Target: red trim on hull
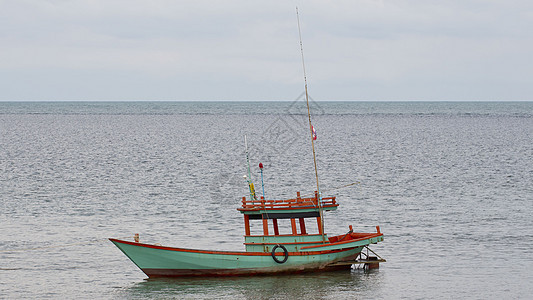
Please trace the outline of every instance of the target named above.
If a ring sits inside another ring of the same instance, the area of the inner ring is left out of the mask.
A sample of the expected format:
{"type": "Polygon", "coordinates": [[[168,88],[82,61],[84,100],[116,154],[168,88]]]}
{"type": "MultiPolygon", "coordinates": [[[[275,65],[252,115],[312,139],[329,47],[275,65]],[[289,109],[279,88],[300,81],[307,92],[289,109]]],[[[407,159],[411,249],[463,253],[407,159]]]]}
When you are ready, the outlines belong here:
{"type": "MultiPolygon", "coordinates": [[[[132,242],[126,241],[110,238],[109,241],[141,247],[151,248],[163,250],[175,251],[182,252],[201,253],[208,254],[231,255],[256,256],[271,256],[271,252],[246,252],[242,251],[238,252],[234,251],[214,251],[206,250],[190,249],[170,247],[160,246],[153,245],[136,242],[132,242]]],[[[358,245],[353,247],[335,250],[314,251],[298,252],[289,252],[289,256],[301,256],[316,255],[341,252],[348,251],[351,249],[359,247],[358,245]]],[[[322,244],[322,246],[327,246],[332,244],[322,244]]],[[[304,248],[313,247],[313,246],[304,247],[304,248]]]]}

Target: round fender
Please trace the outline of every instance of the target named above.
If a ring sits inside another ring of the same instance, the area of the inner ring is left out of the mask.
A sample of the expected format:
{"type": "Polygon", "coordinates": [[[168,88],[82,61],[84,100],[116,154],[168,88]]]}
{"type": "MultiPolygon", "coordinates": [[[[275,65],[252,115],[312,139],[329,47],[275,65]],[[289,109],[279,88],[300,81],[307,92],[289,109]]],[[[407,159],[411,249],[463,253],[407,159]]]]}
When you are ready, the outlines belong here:
{"type": "Polygon", "coordinates": [[[271,253],[273,260],[277,263],[281,264],[286,262],[288,258],[289,255],[287,250],[283,245],[277,244],[279,245],[274,246],[271,253]],[[282,248],[282,249],[284,252],[284,258],[281,260],[278,259],[276,255],[276,250],[278,247],[282,248]]]}

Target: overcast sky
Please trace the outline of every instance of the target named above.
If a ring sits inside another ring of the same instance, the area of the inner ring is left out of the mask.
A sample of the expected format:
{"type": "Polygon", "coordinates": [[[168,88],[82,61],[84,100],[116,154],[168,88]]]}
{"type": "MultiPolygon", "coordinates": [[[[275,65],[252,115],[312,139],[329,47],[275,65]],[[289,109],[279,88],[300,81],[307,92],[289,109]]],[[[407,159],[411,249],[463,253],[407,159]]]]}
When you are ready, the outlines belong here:
{"type": "Polygon", "coordinates": [[[314,100],[533,100],[533,0],[470,0],[424,1],[402,0],[296,1],[248,1],[76,0],[0,0],[0,100],[295,100],[304,89],[295,6],[299,7],[306,67],[310,94],[314,100]]]}

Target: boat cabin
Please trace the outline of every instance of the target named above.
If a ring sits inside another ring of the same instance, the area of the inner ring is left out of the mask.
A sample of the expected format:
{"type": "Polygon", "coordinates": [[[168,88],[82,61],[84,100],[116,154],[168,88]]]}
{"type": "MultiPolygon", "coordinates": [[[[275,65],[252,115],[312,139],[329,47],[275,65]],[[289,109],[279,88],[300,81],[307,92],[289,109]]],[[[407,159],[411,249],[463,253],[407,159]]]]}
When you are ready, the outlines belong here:
{"type": "Polygon", "coordinates": [[[327,236],[323,231],[322,212],[336,210],[338,206],[335,197],[323,198],[319,201],[318,195],[315,191],[314,197],[306,198],[302,198],[299,191],[296,198],[284,200],[265,200],[262,196],[260,200],[253,199],[248,200],[244,196],[242,200],[242,207],[237,209],[244,215],[245,243],[247,252],[270,252],[277,245],[283,245],[290,252],[297,252],[303,247],[329,243],[327,236]],[[280,234],[278,223],[279,219],[289,219],[291,225],[290,234],[285,233],[280,234]],[[256,235],[251,234],[251,227],[250,223],[255,220],[261,220],[262,224],[262,234],[256,235]],[[312,219],[318,229],[318,233],[308,233],[306,223],[306,219],[312,219]]]}

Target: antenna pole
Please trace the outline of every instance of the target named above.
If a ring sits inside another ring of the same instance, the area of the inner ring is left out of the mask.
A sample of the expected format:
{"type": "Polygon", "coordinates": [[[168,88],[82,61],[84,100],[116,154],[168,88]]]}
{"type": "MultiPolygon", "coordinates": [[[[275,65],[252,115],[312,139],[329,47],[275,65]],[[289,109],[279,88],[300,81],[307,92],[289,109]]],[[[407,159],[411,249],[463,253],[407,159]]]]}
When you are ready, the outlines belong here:
{"type": "Polygon", "coordinates": [[[259,163],[259,166],[261,174],[262,191],[262,195],[263,199],[267,199],[265,197],[264,185],[263,176],[263,164],[261,163],[259,163]]]}
{"type": "Polygon", "coordinates": [[[258,199],[256,199],[255,189],[252,180],[250,167],[249,156],[248,150],[247,141],[246,135],[244,135],[245,149],[246,154],[247,166],[248,176],[244,176],[248,184],[250,192],[250,197],[252,202],[258,199]]]}
{"type": "Polygon", "coordinates": [[[309,126],[312,148],[314,164],[315,173],[317,189],[318,198],[317,200],[319,209],[320,221],[321,219],[320,229],[322,236],[324,242],[324,222],[322,205],[322,201],[319,185],[319,180],[318,175],[316,158],[313,133],[313,128],[311,120],[308,91],[307,79],[306,74],[304,58],[303,46],[301,34],[299,15],[298,11],[298,7],[296,7],[297,20],[300,46],[302,61],[304,79],[305,87],[305,94],[308,113],[309,126]]]}

